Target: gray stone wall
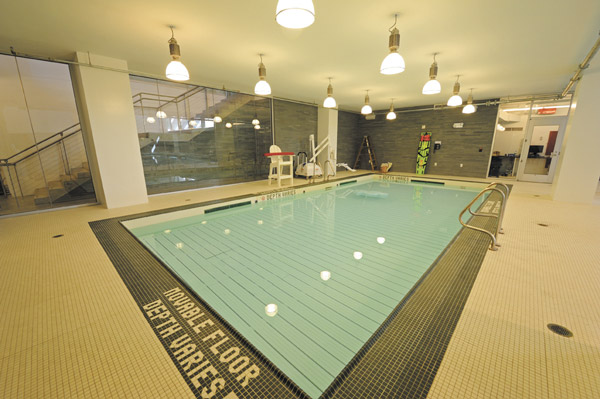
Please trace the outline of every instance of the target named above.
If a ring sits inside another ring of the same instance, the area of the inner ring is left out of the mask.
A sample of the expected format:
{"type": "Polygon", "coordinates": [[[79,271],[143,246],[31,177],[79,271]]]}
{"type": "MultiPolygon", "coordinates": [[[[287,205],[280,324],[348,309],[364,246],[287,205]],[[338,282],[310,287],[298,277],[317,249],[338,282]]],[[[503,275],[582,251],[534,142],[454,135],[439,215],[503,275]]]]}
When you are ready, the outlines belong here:
{"type": "MultiPolygon", "coordinates": [[[[462,114],[462,108],[397,113],[397,119],[393,121],[385,120],[385,114],[378,114],[376,120],[370,121],[361,116],[358,123],[361,139],[364,134],[369,136],[378,164],[385,162],[393,162],[392,171],[415,173],[417,151],[422,125],[426,125],[426,131],[432,132],[432,144],[426,174],[486,178],[497,113],[497,106],[479,106],[475,114],[462,114]],[[441,149],[433,152],[434,141],[442,141],[441,149]],[[464,122],[464,127],[460,129],[452,128],[455,122],[464,122]]],[[[367,169],[368,165],[364,160],[360,168],[367,169]]]]}
{"type": "Polygon", "coordinates": [[[314,106],[279,100],[273,100],[274,112],[274,118],[275,144],[279,146],[284,152],[292,152],[296,153],[303,151],[309,154],[309,135],[314,134],[317,139],[317,126],[318,108],[314,106]]]}
{"type": "MultiPolygon", "coordinates": [[[[359,128],[359,120],[361,119],[361,115],[349,112],[339,111],[338,114],[338,137],[337,162],[346,163],[351,167],[353,167],[358,151],[363,136],[359,128]]],[[[343,170],[343,168],[338,168],[338,170],[343,170]]]]}

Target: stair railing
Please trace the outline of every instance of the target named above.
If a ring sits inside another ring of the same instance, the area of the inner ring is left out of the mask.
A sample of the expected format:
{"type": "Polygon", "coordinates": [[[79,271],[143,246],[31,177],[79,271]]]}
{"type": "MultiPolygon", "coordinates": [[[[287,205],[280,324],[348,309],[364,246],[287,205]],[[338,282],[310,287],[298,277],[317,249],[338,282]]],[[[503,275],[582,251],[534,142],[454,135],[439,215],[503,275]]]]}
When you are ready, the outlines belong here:
{"type": "Polygon", "coordinates": [[[1,177],[0,180],[3,186],[4,196],[8,198],[8,192],[12,193],[18,205],[18,196],[23,197],[25,196],[21,177],[19,176],[18,167],[25,161],[47,149],[56,145],[60,145],[60,154],[62,169],[65,175],[71,175],[71,168],[69,164],[69,158],[67,149],[65,143],[66,139],[82,131],[79,123],[73,125],[54,134],[14,154],[7,158],[0,159],[0,169],[3,167],[6,172],[5,179],[7,176],[10,186],[1,177]],[[58,137],[55,141],[49,142],[52,139],[58,137]],[[26,153],[31,150],[33,152],[26,153]],[[45,145],[39,145],[45,143],[45,145]]]}

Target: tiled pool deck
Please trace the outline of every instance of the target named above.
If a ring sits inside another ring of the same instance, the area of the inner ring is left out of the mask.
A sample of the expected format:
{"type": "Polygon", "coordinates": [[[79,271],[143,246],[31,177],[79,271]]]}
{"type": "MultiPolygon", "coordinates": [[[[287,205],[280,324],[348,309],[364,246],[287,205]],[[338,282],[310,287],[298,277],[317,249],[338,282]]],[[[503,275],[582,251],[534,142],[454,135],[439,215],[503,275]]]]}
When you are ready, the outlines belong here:
{"type": "MultiPolygon", "coordinates": [[[[423,397],[426,393],[420,387],[429,378],[428,397],[553,397],[598,397],[600,390],[600,319],[599,268],[600,206],[559,203],[547,199],[544,185],[517,183],[509,201],[501,250],[487,253],[453,334],[424,334],[416,336],[412,346],[423,348],[450,342],[444,355],[418,356],[427,352],[414,350],[413,366],[396,377],[382,377],[373,384],[356,379],[353,385],[340,385],[331,397],[423,397]],[[574,338],[564,338],[550,332],[545,326],[552,322],[564,325],[573,330],[574,338]],[[430,360],[436,356],[442,362],[430,369],[430,360]]],[[[0,337],[0,397],[195,397],[192,389],[163,345],[90,228],[88,222],[264,191],[267,183],[254,183],[152,197],[147,205],[111,210],[93,206],[0,220],[0,258],[3,275],[0,292],[3,310],[0,337]]],[[[399,359],[403,351],[394,352],[378,358],[375,350],[368,350],[360,362],[370,361],[381,366],[381,360],[399,359]]],[[[441,323],[454,309],[446,309],[432,319],[441,323]]],[[[396,338],[390,326],[377,342],[396,338]]],[[[422,317],[418,307],[410,314],[416,318],[422,317]]],[[[432,303],[435,299],[425,294],[421,300],[432,303]]],[[[351,372],[359,373],[360,363],[351,372]]]]}

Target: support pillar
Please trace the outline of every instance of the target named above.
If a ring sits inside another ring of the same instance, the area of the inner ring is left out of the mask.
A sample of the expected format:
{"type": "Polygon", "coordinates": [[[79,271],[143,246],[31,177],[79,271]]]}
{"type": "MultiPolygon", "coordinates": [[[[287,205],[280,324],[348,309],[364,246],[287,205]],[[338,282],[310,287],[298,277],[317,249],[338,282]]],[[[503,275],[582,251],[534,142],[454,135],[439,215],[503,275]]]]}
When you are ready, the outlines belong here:
{"type": "Polygon", "coordinates": [[[82,127],[83,135],[97,198],[106,208],[114,208],[146,203],[148,199],[138,137],[128,73],[114,70],[127,71],[127,61],[81,52],[77,52],[74,59],[81,64],[72,67],[72,75],[82,127]]]}
{"type": "Polygon", "coordinates": [[[318,109],[317,136],[316,145],[322,142],[326,137],[329,137],[329,148],[318,156],[318,161],[322,166],[324,174],[331,172],[325,164],[325,161],[331,157],[334,176],[336,172],[337,152],[338,118],[338,109],[326,108],[320,106],[318,109]]]}
{"type": "Polygon", "coordinates": [[[589,68],[583,72],[583,76],[577,85],[573,99],[573,106],[567,125],[553,187],[553,199],[560,201],[592,203],[597,189],[600,174],[600,157],[598,153],[600,146],[600,112],[598,112],[598,103],[600,99],[600,56],[596,56],[590,64],[589,68]]]}

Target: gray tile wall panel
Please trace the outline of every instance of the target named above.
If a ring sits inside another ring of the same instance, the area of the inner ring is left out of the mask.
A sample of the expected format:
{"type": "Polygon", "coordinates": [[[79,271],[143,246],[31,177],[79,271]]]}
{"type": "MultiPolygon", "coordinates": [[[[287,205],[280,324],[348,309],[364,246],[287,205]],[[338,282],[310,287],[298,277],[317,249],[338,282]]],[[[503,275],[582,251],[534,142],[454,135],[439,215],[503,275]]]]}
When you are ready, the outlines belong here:
{"type": "MultiPolygon", "coordinates": [[[[417,149],[422,125],[426,125],[426,131],[432,132],[432,141],[442,141],[442,148],[433,153],[433,142],[426,174],[433,174],[483,178],[487,177],[487,171],[496,119],[497,106],[479,106],[476,114],[462,114],[462,108],[398,113],[396,121],[387,121],[384,114],[377,115],[377,119],[370,121],[360,117],[358,123],[360,136],[369,135],[378,163],[393,162],[392,171],[415,173],[417,149]],[[464,122],[463,129],[456,129],[452,127],[455,122],[464,122]]],[[[365,169],[368,165],[363,161],[361,167],[365,169]]]]}

